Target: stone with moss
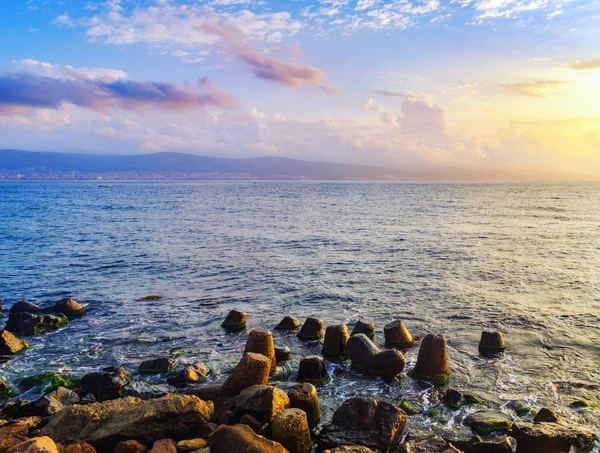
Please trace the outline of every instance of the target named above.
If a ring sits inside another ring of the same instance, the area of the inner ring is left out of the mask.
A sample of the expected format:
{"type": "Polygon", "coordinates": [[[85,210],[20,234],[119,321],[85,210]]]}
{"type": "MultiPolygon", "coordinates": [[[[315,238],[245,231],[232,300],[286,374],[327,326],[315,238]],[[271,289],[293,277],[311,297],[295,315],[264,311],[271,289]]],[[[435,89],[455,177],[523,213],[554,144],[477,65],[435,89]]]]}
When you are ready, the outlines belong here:
{"type": "Polygon", "coordinates": [[[419,414],[419,410],[416,409],[411,403],[404,399],[404,400],[401,401],[400,405],[400,409],[401,409],[408,415],[415,415],[419,414]]]}
{"type": "Polygon", "coordinates": [[[441,411],[437,409],[433,409],[429,411],[427,415],[432,418],[435,417],[439,416],[441,413],[441,411]]]}
{"type": "Polygon", "coordinates": [[[22,379],[19,383],[19,387],[24,391],[28,390],[35,387],[42,387],[44,391],[49,391],[54,390],[59,387],[64,387],[70,390],[76,389],[80,386],[81,378],[74,378],[68,377],[52,372],[46,372],[44,373],[30,376],[22,379]]]}
{"type": "Polygon", "coordinates": [[[9,398],[13,395],[13,391],[11,387],[7,384],[0,378],[0,401],[5,400],[9,398]]]}
{"type": "Polygon", "coordinates": [[[49,315],[35,314],[24,312],[18,312],[16,313],[11,313],[6,325],[6,330],[7,330],[18,335],[35,335],[55,330],[65,326],[69,321],[67,317],[63,315],[49,315]]]}
{"type": "Polygon", "coordinates": [[[157,358],[144,361],[140,364],[138,370],[140,374],[158,374],[171,371],[176,362],[176,361],[172,359],[167,357],[157,358]]]}
{"type": "Polygon", "coordinates": [[[506,432],[510,430],[512,426],[512,421],[507,418],[503,413],[492,411],[480,411],[469,415],[465,420],[465,424],[471,428],[475,433],[482,436],[486,436],[494,432],[506,432]]]}
{"type": "Polygon", "coordinates": [[[519,406],[521,407],[517,407],[514,409],[516,414],[520,417],[524,417],[534,412],[534,411],[531,407],[523,406],[519,406]]]}
{"type": "Polygon", "coordinates": [[[534,418],[534,423],[543,423],[541,422],[554,423],[560,421],[560,417],[553,410],[546,408],[542,408],[537,413],[534,418]]]}
{"type": "Polygon", "coordinates": [[[581,399],[573,401],[570,405],[570,407],[574,408],[578,408],[589,407],[590,405],[590,404],[587,400],[581,399]]]}
{"type": "Polygon", "coordinates": [[[448,380],[450,376],[450,372],[435,376],[430,376],[421,374],[413,370],[412,370],[407,373],[407,375],[415,379],[426,381],[436,385],[444,385],[448,380]]]}

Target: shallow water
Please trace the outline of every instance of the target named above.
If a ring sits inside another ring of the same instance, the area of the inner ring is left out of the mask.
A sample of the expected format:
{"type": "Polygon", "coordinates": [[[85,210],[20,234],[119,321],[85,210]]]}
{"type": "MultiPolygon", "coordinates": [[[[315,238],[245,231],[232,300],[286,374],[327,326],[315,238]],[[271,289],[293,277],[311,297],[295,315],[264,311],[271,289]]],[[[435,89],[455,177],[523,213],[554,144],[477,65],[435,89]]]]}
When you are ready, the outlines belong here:
{"type": "MultiPolygon", "coordinates": [[[[248,311],[248,327],[273,328],[286,313],[301,319],[315,315],[329,324],[373,319],[379,343],[383,341],[382,326],[393,319],[403,319],[415,336],[437,331],[447,336],[453,372],[449,386],[472,392],[499,407],[511,400],[525,401],[533,407],[553,407],[565,418],[600,431],[600,408],[572,410],[568,406],[575,398],[600,403],[600,184],[420,184],[279,182],[203,183],[114,183],[108,190],[93,183],[49,182],[0,183],[0,293],[6,309],[21,298],[38,303],[70,296],[86,304],[90,313],[57,332],[28,339],[33,348],[0,366],[0,376],[8,381],[46,370],[63,370],[79,375],[113,363],[135,370],[141,359],[179,349],[182,363],[203,359],[216,371],[214,379],[237,363],[245,341],[245,335],[225,335],[219,324],[231,307],[248,311]],[[482,359],[476,351],[480,332],[484,327],[504,331],[508,352],[498,360],[482,359]],[[140,301],[147,294],[162,294],[162,301],[140,301]]],[[[392,384],[358,376],[343,366],[331,366],[334,380],[320,389],[326,420],[344,398],[354,394],[372,395],[397,402],[404,397],[429,409],[438,407],[439,391],[406,377],[392,384]]],[[[445,411],[438,418],[410,417],[412,426],[428,426],[442,432],[453,429],[469,409],[453,413],[445,411]]],[[[293,336],[274,332],[276,343],[292,347],[294,370],[302,356],[320,352],[319,344],[302,345],[293,336]]],[[[416,359],[417,348],[406,352],[409,369],[416,359]]]]}

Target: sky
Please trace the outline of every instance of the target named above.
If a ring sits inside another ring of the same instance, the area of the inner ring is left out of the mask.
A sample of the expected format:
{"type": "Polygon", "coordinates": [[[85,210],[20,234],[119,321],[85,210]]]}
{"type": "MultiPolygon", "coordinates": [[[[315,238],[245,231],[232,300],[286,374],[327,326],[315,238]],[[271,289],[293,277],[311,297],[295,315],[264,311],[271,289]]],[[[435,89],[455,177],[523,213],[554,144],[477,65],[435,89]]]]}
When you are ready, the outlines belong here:
{"type": "Polygon", "coordinates": [[[0,2],[0,147],[26,150],[126,154],[172,151],[227,157],[281,156],[307,160],[369,164],[417,171],[435,169],[450,173],[463,171],[501,178],[505,175],[528,175],[542,179],[600,178],[600,1],[554,0],[128,0],[13,0],[0,2]]]}

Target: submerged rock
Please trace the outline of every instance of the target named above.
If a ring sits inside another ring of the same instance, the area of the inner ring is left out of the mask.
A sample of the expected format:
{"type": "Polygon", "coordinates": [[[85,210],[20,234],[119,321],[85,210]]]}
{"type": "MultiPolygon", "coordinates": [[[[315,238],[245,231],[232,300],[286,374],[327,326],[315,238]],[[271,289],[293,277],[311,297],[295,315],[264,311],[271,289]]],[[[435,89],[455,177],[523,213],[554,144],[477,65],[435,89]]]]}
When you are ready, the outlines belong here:
{"type": "Polygon", "coordinates": [[[375,326],[373,322],[364,322],[360,320],[356,322],[356,323],[351,333],[351,336],[359,334],[364,334],[372,340],[374,339],[375,333],[375,326]]]}
{"type": "Polygon", "coordinates": [[[322,383],[329,380],[329,375],[326,368],[325,363],[323,358],[315,355],[316,356],[309,356],[302,359],[299,365],[299,369],[297,377],[297,381],[303,382],[322,383]]]}
{"type": "Polygon", "coordinates": [[[210,371],[203,362],[199,361],[194,364],[186,367],[182,370],[174,374],[168,378],[169,384],[176,386],[181,386],[200,382],[206,378],[210,371]]]}
{"type": "Polygon", "coordinates": [[[52,437],[56,441],[66,444],[84,440],[95,445],[114,446],[117,442],[127,439],[135,439],[143,443],[151,443],[162,438],[173,437],[177,438],[188,437],[207,425],[213,414],[213,404],[205,402],[194,396],[188,395],[168,395],[161,398],[145,401],[131,397],[86,405],[77,405],[69,407],[51,417],[49,423],[41,430],[42,434],[52,437]]]}
{"type": "Polygon", "coordinates": [[[410,333],[402,321],[397,320],[385,325],[384,327],[385,345],[390,348],[406,349],[411,347],[415,344],[415,340],[410,333]]]}
{"type": "Polygon", "coordinates": [[[275,348],[272,334],[270,331],[263,329],[254,329],[249,333],[244,352],[249,352],[261,354],[267,357],[271,360],[270,375],[274,375],[276,370],[277,364],[275,354],[275,348]]]}
{"type": "Polygon", "coordinates": [[[399,375],[405,367],[406,361],[402,353],[394,349],[386,350],[380,350],[365,334],[358,334],[351,337],[348,342],[348,350],[353,367],[359,371],[380,376],[387,379],[392,379],[399,375]]]}
{"type": "Polygon", "coordinates": [[[173,367],[176,362],[172,359],[167,357],[157,358],[144,361],[140,364],[138,370],[140,374],[159,374],[165,372],[171,371],[173,367]]]}
{"type": "Polygon", "coordinates": [[[294,330],[300,328],[300,323],[297,319],[290,316],[285,316],[277,325],[274,329],[281,330],[294,330]]]}
{"type": "Polygon", "coordinates": [[[18,338],[7,330],[3,330],[0,334],[0,355],[6,356],[15,354],[30,346],[28,343],[18,338]]]}
{"type": "Polygon", "coordinates": [[[272,439],[279,443],[291,453],[310,453],[312,449],[312,444],[311,437],[306,415],[305,411],[295,408],[285,409],[276,416],[272,424],[272,439]]]}
{"type": "Polygon", "coordinates": [[[591,451],[596,440],[596,436],[592,431],[585,429],[557,423],[547,423],[535,424],[516,422],[508,434],[517,441],[517,453],[546,452],[583,453],[591,451]]]}
{"type": "Polygon", "coordinates": [[[5,327],[6,329],[19,335],[35,335],[58,329],[68,323],[68,318],[63,315],[48,315],[36,314],[25,312],[14,312],[16,313],[11,313],[5,327]]]}
{"type": "Polygon", "coordinates": [[[427,431],[411,430],[403,443],[391,451],[394,453],[460,453],[461,450],[459,450],[440,437],[432,433],[427,431]]]}
{"type": "Polygon", "coordinates": [[[347,326],[344,323],[339,325],[329,326],[326,329],[322,351],[322,355],[329,358],[339,358],[345,356],[347,353],[347,342],[350,337],[347,326]]]}
{"type": "Polygon", "coordinates": [[[386,452],[399,441],[406,422],[406,416],[399,408],[390,403],[367,398],[352,398],[347,400],[336,410],[331,424],[325,426],[320,433],[317,440],[320,448],[333,448],[345,445],[361,445],[369,448],[386,452]]]}
{"type": "Polygon", "coordinates": [[[446,349],[446,340],[444,336],[439,334],[427,334],[423,340],[419,351],[416,365],[409,373],[410,376],[418,379],[429,381],[436,384],[443,384],[448,380],[450,373],[450,369],[446,349]]]}
{"type": "Polygon", "coordinates": [[[65,298],[55,303],[54,308],[54,313],[61,313],[70,318],[74,318],[82,316],[85,313],[86,309],[85,307],[74,300],[69,298],[65,298]]]}
{"type": "Polygon", "coordinates": [[[81,380],[81,386],[83,394],[91,393],[98,402],[101,402],[121,397],[123,394],[123,388],[130,383],[129,373],[121,367],[107,367],[103,371],[88,373],[81,380]]]}
{"type": "Polygon", "coordinates": [[[287,453],[287,451],[281,444],[267,439],[254,433],[254,432],[248,425],[238,424],[233,426],[227,426],[223,425],[216,429],[208,439],[208,443],[211,453],[287,453]]]}
{"type": "Polygon", "coordinates": [[[40,307],[37,305],[32,303],[25,300],[23,300],[14,304],[10,309],[10,313],[34,313],[40,311],[40,307]]]}
{"type": "Polygon", "coordinates": [[[496,355],[501,353],[505,351],[506,346],[503,337],[502,333],[498,331],[482,331],[481,338],[479,344],[479,352],[484,355],[496,355]]]}
{"type": "Polygon", "coordinates": [[[290,406],[294,408],[298,408],[304,411],[307,416],[308,423],[312,425],[319,421],[321,416],[319,400],[317,390],[311,383],[304,383],[293,386],[288,392],[288,396],[290,400],[290,406]]]}
{"type": "Polygon", "coordinates": [[[290,406],[290,400],[286,393],[276,387],[263,385],[256,385],[244,389],[239,395],[234,398],[234,406],[233,411],[236,422],[245,414],[251,415],[262,424],[269,423],[282,411],[290,406]]]}
{"type": "Polygon", "coordinates": [[[228,377],[221,388],[221,394],[234,396],[238,394],[244,389],[254,385],[267,385],[271,366],[271,359],[261,354],[247,352],[233,370],[228,377]]]}
{"type": "Polygon", "coordinates": [[[243,330],[246,326],[247,318],[247,313],[234,309],[229,312],[226,318],[221,325],[226,331],[231,333],[236,332],[243,330]]]}
{"type": "Polygon", "coordinates": [[[178,391],[175,387],[164,384],[152,384],[141,381],[134,381],[122,388],[122,396],[129,396],[139,398],[143,400],[147,400],[159,398],[178,391]]]}
{"type": "Polygon", "coordinates": [[[322,338],[325,325],[321,320],[314,318],[307,318],[301,328],[297,335],[298,338],[303,341],[309,341],[318,340],[322,338]]]}

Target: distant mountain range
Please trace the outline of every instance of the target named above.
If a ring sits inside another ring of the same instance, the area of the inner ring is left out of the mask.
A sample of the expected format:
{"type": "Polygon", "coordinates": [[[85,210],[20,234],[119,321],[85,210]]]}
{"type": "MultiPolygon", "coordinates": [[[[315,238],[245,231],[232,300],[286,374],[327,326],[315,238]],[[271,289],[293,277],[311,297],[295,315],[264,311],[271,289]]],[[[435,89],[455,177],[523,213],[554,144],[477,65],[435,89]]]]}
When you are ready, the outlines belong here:
{"type": "Polygon", "coordinates": [[[372,166],[319,162],[312,162],[280,157],[264,157],[241,159],[224,158],[178,153],[165,152],[139,155],[107,155],[25,151],[17,150],[0,150],[0,178],[5,179],[175,179],[302,179],[325,180],[407,180],[424,179],[424,175],[393,169],[372,166]]]}

